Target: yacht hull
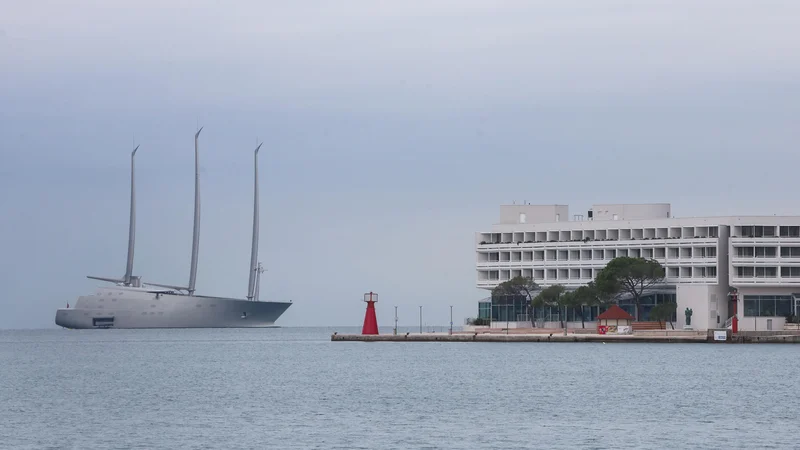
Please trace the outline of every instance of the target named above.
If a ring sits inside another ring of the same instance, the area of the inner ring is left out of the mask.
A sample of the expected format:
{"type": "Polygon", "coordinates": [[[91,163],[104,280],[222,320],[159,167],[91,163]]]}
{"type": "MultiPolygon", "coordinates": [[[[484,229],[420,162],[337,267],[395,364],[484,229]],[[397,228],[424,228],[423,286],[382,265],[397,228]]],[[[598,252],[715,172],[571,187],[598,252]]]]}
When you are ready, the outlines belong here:
{"type": "Polygon", "coordinates": [[[94,295],[80,297],[74,307],[57,309],[55,323],[62,327],[74,329],[115,328],[125,329],[148,328],[250,328],[274,326],[275,321],[290,307],[292,303],[251,301],[227,298],[183,295],[172,293],[150,292],[133,288],[101,289],[94,295]]]}

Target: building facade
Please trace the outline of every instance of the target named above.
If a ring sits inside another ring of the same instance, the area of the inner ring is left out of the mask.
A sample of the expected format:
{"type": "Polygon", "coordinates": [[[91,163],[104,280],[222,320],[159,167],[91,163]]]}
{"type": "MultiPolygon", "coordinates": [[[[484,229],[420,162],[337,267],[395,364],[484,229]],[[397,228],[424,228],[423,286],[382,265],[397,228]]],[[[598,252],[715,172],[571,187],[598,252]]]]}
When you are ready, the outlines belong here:
{"type": "MultiPolygon", "coordinates": [[[[665,269],[665,283],[651,291],[642,302],[642,319],[646,319],[651,307],[663,301],[677,301],[677,326],[684,326],[684,309],[692,308],[691,326],[695,329],[724,328],[734,312],[735,301],[740,330],[781,330],[787,317],[800,314],[800,217],[754,216],[678,218],[671,216],[671,204],[596,204],[584,215],[570,217],[567,205],[501,205],[500,221],[488,231],[476,233],[477,287],[490,290],[502,282],[518,276],[532,278],[543,287],[558,284],[573,289],[592,281],[611,259],[622,256],[638,257],[657,260],[665,269]]],[[[506,308],[505,320],[519,317],[521,311],[506,308]]],[[[496,300],[489,307],[492,318],[498,318],[494,308],[502,309],[496,300]]],[[[485,300],[479,307],[479,314],[486,315],[487,306],[485,300]]],[[[624,298],[620,303],[625,308],[624,298]]]]}

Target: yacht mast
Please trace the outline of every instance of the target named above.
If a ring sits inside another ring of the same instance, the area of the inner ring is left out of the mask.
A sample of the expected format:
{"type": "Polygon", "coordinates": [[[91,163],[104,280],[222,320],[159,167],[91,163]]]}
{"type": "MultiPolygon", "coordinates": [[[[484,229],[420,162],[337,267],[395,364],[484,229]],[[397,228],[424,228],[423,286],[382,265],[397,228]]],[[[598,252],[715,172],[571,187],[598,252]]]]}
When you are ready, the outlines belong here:
{"type": "Polygon", "coordinates": [[[130,202],[129,225],[129,236],[127,258],[126,270],[124,278],[124,283],[126,286],[130,286],[132,281],[132,276],[134,255],[135,233],[135,224],[136,220],[135,215],[135,155],[139,147],[140,146],[136,146],[131,153],[131,183],[130,202]]]}
{"type": "Polygon", "coordinates": [[[195,134],[195,186],[193,236],[190,275],[188,289],[189,295],[193,295],[195,290],[199,245],[200,197],[199,190],[199,151],[198,146],[199,136],[203,128],[202,126],[195,134]]]}
{"type": "Polygon", "coordinates": [[[136,277],[132,275],[133,269],[135,234],[135,154],[140,146],[136,146],[131,153],[131,185],[130,204],[129,227],[129,233],[127,259],[125,275],[120,279],[116,278],[92,276],[88,274],[87,278],[114,283],[118,285],[140,287],[140,277],[136,277]]]}
{"type": "Polygon", "coordinates": [[[259,201],[258,178],[258,153],[263,143],[256,147],[254,154],[254,196],[253,219],[253,225],[251,249],[251,254],[250,271],[247,300],[254,300],[255,296],[257,269],[258,244],[259,236],[259,201]]]}

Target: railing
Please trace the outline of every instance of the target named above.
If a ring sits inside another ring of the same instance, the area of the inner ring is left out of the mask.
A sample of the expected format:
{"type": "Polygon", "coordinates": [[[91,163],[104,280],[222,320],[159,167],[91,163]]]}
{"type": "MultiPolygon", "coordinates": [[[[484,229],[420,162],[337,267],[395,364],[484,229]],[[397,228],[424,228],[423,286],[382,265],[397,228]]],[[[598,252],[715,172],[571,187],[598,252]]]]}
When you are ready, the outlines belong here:
{"type": "Polygon", "coordinates": [[[633,243],[637,243],[643,246],[654,246],[688,244],[715,244],[719,239],[718,237],[704,236],[698,236],[696,237],[642,238],[628,238],[624,237],[616,238],[576,239],[563,240],[561,239],[541,241],[516,241],[494,242],[483,241],[477,243],[477,247],[487,249],[491,249],[546,247],[554,247],[575,246],[578,248],[588,245],[617,247],[618,246],[629,247],[633,243]]]}
{"type": "Polygon", "coordinates": [[[725,324],[725,328],[727,329],[732,327],[733,316],[732,316],[726,320],[725,324]]]}

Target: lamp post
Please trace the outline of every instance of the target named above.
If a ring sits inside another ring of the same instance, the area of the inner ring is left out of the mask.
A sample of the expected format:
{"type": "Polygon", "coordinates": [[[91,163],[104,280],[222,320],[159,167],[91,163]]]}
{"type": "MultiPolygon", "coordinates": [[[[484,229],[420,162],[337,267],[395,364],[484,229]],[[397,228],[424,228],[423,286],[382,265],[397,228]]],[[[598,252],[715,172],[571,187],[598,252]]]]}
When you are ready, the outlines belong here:
{"type": "Polygon", "coordinates": [[[394,335],[397,335],[397,324],[398,320],[397,311],[397,306],[395,306],[395,318],[394,331],[394,335]]]}
{"type": "Polygon", "coordinates": [[[507,321],[506,332],[507,336],[509,332],[509,315],[510,315],[509,311],[508,296],[506,295],[503,297],[505,298],[506,308],[506,315],[507,321]]]}
{"type": "Polygon", "coordinates": [[[422,334],[422,307],[421,305],[419,306],[420,312],[420,323],[419,327],[420,331],[420,334],[422,334]]]}
{"type": "Polygon", "coordinates": [[[452,335],[453,331],[453,315],[452,310],[453,312],[453,307],[454,306],[450,305],[450,327],[449,334],[452,335]]]}

